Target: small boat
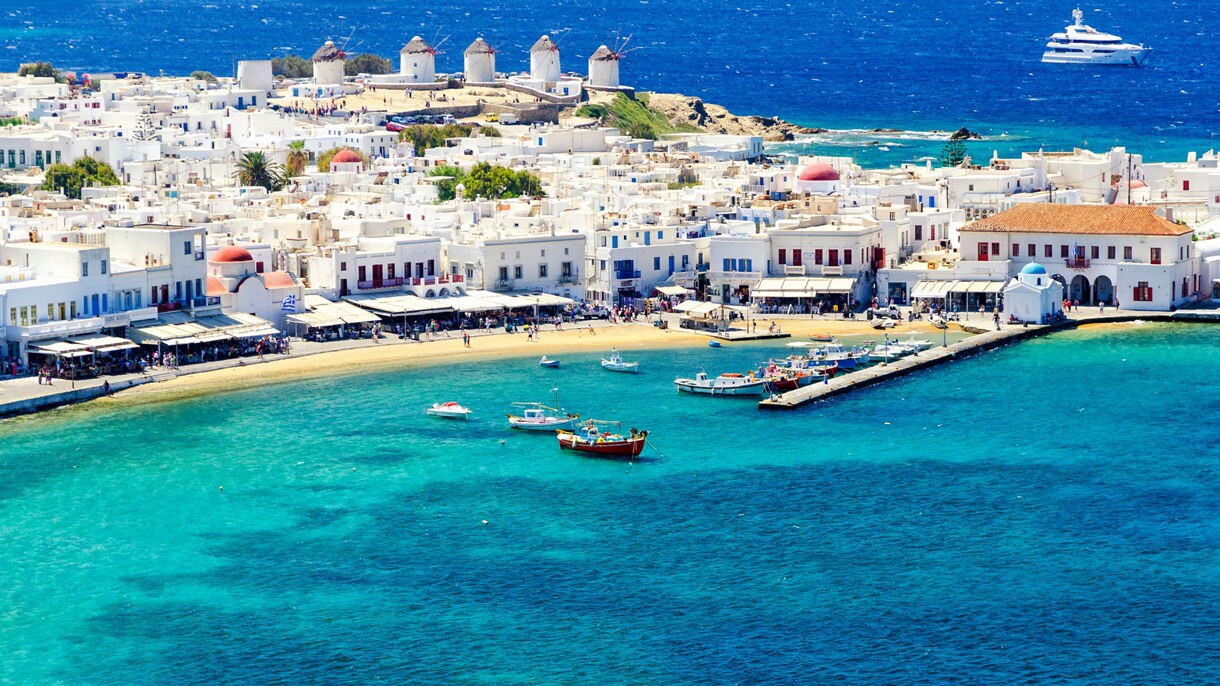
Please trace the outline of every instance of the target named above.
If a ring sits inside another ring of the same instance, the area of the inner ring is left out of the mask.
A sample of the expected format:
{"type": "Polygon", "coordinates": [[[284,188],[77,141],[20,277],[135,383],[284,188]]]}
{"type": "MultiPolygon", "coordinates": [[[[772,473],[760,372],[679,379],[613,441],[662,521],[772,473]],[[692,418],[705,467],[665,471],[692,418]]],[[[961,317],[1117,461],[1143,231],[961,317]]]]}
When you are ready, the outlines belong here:
{"type": "Polygon", "coordinates": [[[938,315],[932,315],[929,317],[929,321],[932,326],[938,329],[947,329],[947,324],[946,320],[942,317],[938,315]]]}
{"type": "Polygon", "coordinates": [[[835,341],[835,338],[831,334],[828,333],[824,334],[815,334],[810,336],[810,340],[812,341],[824,343],[830,343],[835,341]]]}
{"type": "Polygon", "coordinates": [[[697,394],[718,395],[761,395],[765,387],[765,380],[755,377],[753,373],[747,376],[736,373],[725,373],[711,379],[706,372],[698,372],[695,378],[678,378],[673,382],[678,391],[697,394]]]}
{"type": "Polygon", "coordinates": [[[554,398],[554,407],[550,407],[540,403],[513,403],[514,406],[524,408],[519,415],[510,414],[507,417],[511,428],[536,431],[550,431],[573,428],[579,420],[579,415],[567,412],[558,406],[558,388],[553,388],[554,398]]]}
{"type": "Polygon", "coordinates": [[[888,319],[877,319],[872,326],[872,328],[878,330],[885,330],[894,328],[898,325],[895,321],[888,319]]]}
{"type": "Polygon", "coordinates": [[[623,360],[620,353],[616,349],[611,352],[610,357],[601,359],[601,366],[605,369],[612,371],[621,372],[635,373],[639,371],[639,366],[638,362],[628,362],[623,360]]]}
{"type": "Polygon", "coordinates": [[[934,343],[932,341],[924,339],[916,339],[916,332],[911,332],[908,338],[899,342],[899,344],[912,349],[917,352],[933,347],[934,343]]]}
{"type": "Polygon", "coordinates": [[[809,385],[817,381],[821,381],[827,375],[822,373],[804,370],[787,370],[773,369],[764,378],[766,391],[771,394],[785,392],[809,385]]]}
{"type": "Polygon", "coordinates": [[[451,419],[468,419],[472,411],[462,406],[456,402],[451,401],[447,402],[434,404],[426,411],[428,415],[451,419]]]}
{"type": "Polygon", "coordinates": [[[544,355],[541,359],[539,363],[540,367],[551,368],[558,368],[560,364],[560,360],[549,359],[544,355]]]}
{"type": "Polygon", "coordinates": [[[623,458],[629,459],[639,456],[643,450],[648,432],[631,429],[628,437],[613,432],[605,433],[598,428],[598,424],[612,424],[617,426],[618,422],[609,422],[598,420],[587,420],[574,432],[561,430],[557,432],[557,438],[561,449],[566,449],[586,453],[592,456],[612,459],[623,458]]]}
{"type": "Polygon", "coordinates": [[[712,348],[721,348],[721,342],[717,340],[713,339],[708,339],[708,346],[712,348]]]}

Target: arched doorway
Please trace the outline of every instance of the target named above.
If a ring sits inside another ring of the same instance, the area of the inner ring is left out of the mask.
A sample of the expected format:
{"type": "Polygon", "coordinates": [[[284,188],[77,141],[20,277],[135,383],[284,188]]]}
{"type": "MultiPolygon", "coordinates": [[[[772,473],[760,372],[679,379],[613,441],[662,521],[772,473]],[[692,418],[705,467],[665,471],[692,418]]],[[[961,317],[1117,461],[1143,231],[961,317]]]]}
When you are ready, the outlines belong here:
{"type": "Polygon", "coordinates": [[[1066,280],[1062,275],[1058,274],[1054,274],[1051,278],[1056,281],[1060,283],[1063,288],[1063,298],[1067,300],[1069,291],[1068,284],[1066,280]]]}
{"type": "Polygon", "coordinates": [[[1114,293],[1112,281],[1106,276],[1102,275],[1097,278],[1094,283],[1094,302],[1112,305],[1114,293]]]}
{"type": "Polygon", "coordinates": [[[1090,285],[1088,279],[1082,275],[1077,275],[1072,280],[1068,292],[1068,298],[1074,301],[1079,301],[1081,304],[1088,305],[1092,304],[1090,285]]]}

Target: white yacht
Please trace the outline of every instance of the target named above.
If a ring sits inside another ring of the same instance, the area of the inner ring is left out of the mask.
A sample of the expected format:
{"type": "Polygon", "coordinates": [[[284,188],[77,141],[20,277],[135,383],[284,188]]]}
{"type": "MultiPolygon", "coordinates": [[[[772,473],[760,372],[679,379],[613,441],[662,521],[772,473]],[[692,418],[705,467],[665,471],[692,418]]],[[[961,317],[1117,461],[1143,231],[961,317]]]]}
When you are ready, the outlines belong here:
{"type": "Polygon", "coordinates": [[[1052,34],[1042,58],[1043,63],[1117,65],[1142,65],[1151,49],[1141,44],[1123,43],[1121,37],[1101,32],[1083,23],[1083,12],[1078,8],[1072,12],[1073,24],[1067,26],[1063,32],[1052,34]]]}

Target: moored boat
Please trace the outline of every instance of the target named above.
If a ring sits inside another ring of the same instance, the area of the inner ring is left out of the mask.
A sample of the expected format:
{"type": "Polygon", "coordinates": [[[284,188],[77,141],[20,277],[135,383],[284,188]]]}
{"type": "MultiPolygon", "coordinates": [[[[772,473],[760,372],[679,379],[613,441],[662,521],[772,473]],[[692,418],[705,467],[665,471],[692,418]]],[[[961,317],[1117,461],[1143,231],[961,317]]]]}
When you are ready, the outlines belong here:
{"type": "Polygon", "coordinates": [[[558,368],[560,364],[560,361],[556,359],[549,359],[544,355],[541,359],[539,363],[540,367],[551,368],[558,368]]]}
{"type": "Polygon", "coordinates": [[[536,431],[550,431],[573,428],[579,420],[579,415],[567,412],[558,405],[558,388],[553,388],[554,398],[554,407],[535,402],[513,403],[514,406],[523,408],[520,414],[508,414],[508,420],[511,428],[536,431]]]}
{"type": "Polygon", "coordinates": [[[709,377],[706,372],[698,372],[694,378],[678,378],[673,382],[678,391],[698,394],[717,395],[760,395],[764,392],[765,380],[756,377],[753,373],[746,375],[735,373],[726,373],[713,378],[709,377]]]}
{"type": "Polygon", "coordinates": [[[603,368],[611,371],[622,372],[635,373],[639,371],[639,366],[638,362],[632,362],[624,361],[618,350],[614,349],[608,357],[601,359],[601,364],[603,368]]]}
{"type": "Polygon", "coordinates": [[[721,342],[717,340],[713,339],[708,339],[708,346],[714,348],[721,348],[721,342]]]}
{"type": "Polygon", "coordinates": [[[556,434],[561,449],[568,449],[588,454],[592,456],[613,459],[625,458],[630,459],[638,456],[642,453],[648,432],[631,429],[629,435],[625,436],[611,432],[603,432],[598,428],[598,424],[619,424],[615,422],[608,422],[597,420],[586,420],[574,432],[561,430],[556,434]]]}
{"type": "Polygon", "coordinates": [[[442,403],[436,403],[426,410],[427,415],[450,419],[460,419],[467,420],[473,411],[452,401],[442,403]]]}

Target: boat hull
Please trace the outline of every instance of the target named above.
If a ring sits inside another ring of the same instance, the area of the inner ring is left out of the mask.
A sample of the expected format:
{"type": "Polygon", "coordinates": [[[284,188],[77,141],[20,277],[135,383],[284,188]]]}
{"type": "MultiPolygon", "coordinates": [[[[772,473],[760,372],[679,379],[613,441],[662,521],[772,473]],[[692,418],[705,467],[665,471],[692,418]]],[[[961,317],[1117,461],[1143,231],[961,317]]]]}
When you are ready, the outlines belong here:
{"type": "Polygon", "coordinates": [[[561,363],[557,360],[549,360],[544,362],[540,362],[540,366],[546,368],[558,368],[561,363]]]}
{"type": "Polygon", "coordinates": [[[603,368],[609,371],[629,373],[638,373],[638,363],[614,363],[603,359],[602,364],[603,368]]]}
{"type": "Polygon", "coordinates": [[[628,459],[639,456],[643,451],[645,443],[645,436],[638,436],[618,441],[611,441],[591,442],[583,440],[574,434],[566,433],[559,433],[558,439],[561,449],[567,449],[591,456],[612,459],[628,459]]]}
{"type": "Polygon", "coordinates": [[[1147,59],[1150,49],[1144,48],[1140,49],[1125,49],[1117,50],[1111,53],[1056,53],[1050,52],[1044,53],[1041,62],[1049,64],[1068,64],[1118,66],[1142,66],[1147,59]]]}
{"type": "Polygon", "coordinates": [[[508,420],[511,428],[529,431],[534,431],[553,432],[557,430],[565,430],[574,428],[579,420],[578,418],[562,419],[556,419],[553,421],[545,421],[529,420],[519,417],[510,416],[508,420]]]}

